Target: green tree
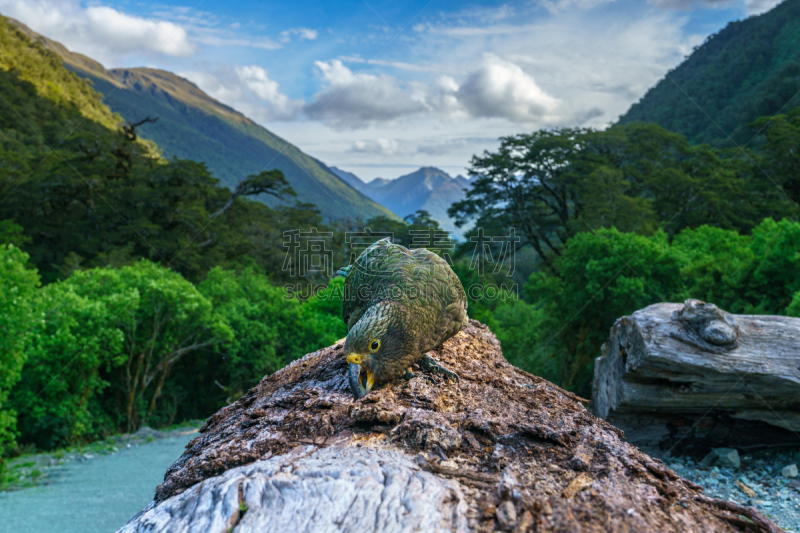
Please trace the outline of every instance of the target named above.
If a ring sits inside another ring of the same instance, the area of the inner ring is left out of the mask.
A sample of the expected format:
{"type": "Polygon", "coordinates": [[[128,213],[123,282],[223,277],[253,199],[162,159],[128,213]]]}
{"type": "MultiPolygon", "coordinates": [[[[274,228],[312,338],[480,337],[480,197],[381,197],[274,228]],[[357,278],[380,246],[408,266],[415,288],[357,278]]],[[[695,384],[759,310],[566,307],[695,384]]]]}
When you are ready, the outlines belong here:
{"type": "Polygon", "coordinates": [[[521,299],[513,299],[499,304],[492,314],[494,324],[492,329],[501,344],[504,357],[513,365],[539,376],[543,376],[553,379],[558,378],[558,359],[546,350],[536,350],[546,339],[542,338],[543,333],[542,325],[545,320],[545,312],[544,307],[529,303],[521,299]]]}
{"type": "Polygon", "coordinates": [[[115,369],[124,363],[123,347],[124,335],[114,324],[115,317],[137,302],[135,291],[100,295],[90,298],[76,294],[73,283],[67,281],[44,286],[34,298],[40,318],[35,322],[26,350],[28,356],[22,374],[22,378],[13,391],[13,403],[18,413],[18,425],[21,441],[35,444],[38,449],[47,449],[86,441],[113,433],[116,429],[115,421],[98,402],[99,395],[109,386],[109,377],[115,369]]]}
{"type": "MultiPolygon", "coordinates": [[[[762,148],[764,158],[761,165],[774,183],[780,186],[795,204],[800,204],[800,107],[796,107],[787,114],[761,117],[749,126],[759,131],[763,131],[767,143],[762,148]]],[[[795,80],[800,79],[796,74],[795,80]]]]}
{"type": "Polygon", "coordinates": [[[3,468],[2,458],[9,445],[14,443],[16,428],[16,412],[9,404],[9,393],[19,380],[25,360],[25,346],[31,333],[31,327],[37,313],[31,301],[39,281],[37,271],[27,268],[28,256],[15,246],[2,244],[0,248],[0,467],[1,472],[3,468]]]}
{"type": "Polygon", "coordinates": [[[499,151],[473,157],[469,171],[474,180],[463,201],[453,204],[448,212],[461,225],[474,220],[473,236],[482,230],[493,235],[504,235],[513,227],[521,238],[518,247],[531,245],[551,273],[557,273],[554,263],[561,254],[566,242],[577,233],[611,227],[647,235],[661,226],[671,237],[684,229],[707,225],[747,232],[766,217],[781,218],[793,212],[794,207],[753,162],[755,156],[742,150],[716,151],[706,145],[692,146],[682,137],[653,124],[631,123],[604,131],[570,129],[538,132],[502,138],[499,151]]]}
{"type": "Polygon", "coordinates": [[[147,261],[139,261],[134,264],[117,269],[106,268],[75,272],[65,283],[77,294],[92,300],[115,297],[127,299],[126,303],[114,316],[108,327],[117,328],[124,336],[123,346],[124,362],[108,377],[112,385],[108,392],[116,407],[115,411],[122,414],[120,425],[127,431],[132,431],[144,424],[153,422],[161,395],[175,365],[185,358],[202,359],[203,354],[209,354],[215,345],[231,337],[230,329],[212,311],[212,305],[197,288],[174,271],[147,261]]]}
{"type": "Polygon", "coordinates": [[[214,363],[204,370],[206,376],[200,380],[215,384],[223,394],[217,393],[213,400],[217,405],[234,400],[260,381],[265,376],[273,373],[300,356],[327,346],[346,335],[346,328],[341,318],[341,280],[333,280],[327,290],[303,302],[291,296],[281,287],[273,285],[268,277],[249,268],[239,272],[214,268],[199,286],[199,290],[213,305],[215,319],[230,329],[232,333],[220,347],[214,363]]]}
{"type": "Polygon", "coordinates": [[[593,361],[600,354],[599,349],[616,319],[654,303],[670,300],[680,275],[681,262],[670,249],[666,233],[659,231],[650,237],[620,232],[613,228],[599,230],[595,233],[581,233],[570,240],[555,265],[559,275],[533,274],[524,288],[525,300],[538,308],[541,314],[539,342],[530,349],[529,355],[519,361],[523,366],[540,365],[542,359],[553,358],[557,361],[553,366],[556,373],[547,377],[583,395],[589,395],[593,361]]]}
{"type": "Polygon", "coordinates": [[[800,223],[766,219],[747,235],[711,226],[683,230],[669,243],[667,234],[660,230],[649,236],[620,232],[613,228],[578,234],[567,242],[562,254],[554,264],[558,275],[543,271],[533,274],[523,288],[524,303],[502,304],[491,310],[492,327],[503,343],[508,358],[523,368],[542,375],[583,395],[589,394],[592,377],[592,366],[616,319],[658,302],[681,302],[690,297],[711,302],[730,312],[744,314],[800,315],[800,283],[796,274],[800,269],[800,223]]]}
{"type": "Polygon", "coordinates": [[[682,264],[680,278],[672,288],[676,301],[694,298],[709,301],[732,313],[746,313],[751,310],[753,302],[747,302],[746,288],[750,281],[756,258],[751,248],[752,237],[732,231],[709,226],[702,226],[695,229],[687,229],[675,236],[672,245],[682,264]]]}
{"type": "Polygon", "coordinates": [[[531,245],[550,270],[554,271],[552,256],[558,256],[564,244],[573,233],[570,222],[580,215],[581,207],[578,196],[578,179],[571,164],[577,157],[588,134],[588,130],[564,129],[554,131],[542,130],[532,133],[500,138],[499,151],[473,157],[469,173],[472,178],[472,185],[463,201],[453,204],[447,213],[461,226],[472,220],[491,234],[505,234],[508,228],[515,228],[523,238],[519,246],[531,245]]]}
{"type": "Polygon", "coordinates": [[[745,294],[746,301],[752,302],[747,311],[753,314],[783,314],[792,301],[792,297],[800,288],[800,223],[784,220],[776,222],[769,218],[753,230],[750,251],[757,259],[754,263],[752,278],[745,294]]]}

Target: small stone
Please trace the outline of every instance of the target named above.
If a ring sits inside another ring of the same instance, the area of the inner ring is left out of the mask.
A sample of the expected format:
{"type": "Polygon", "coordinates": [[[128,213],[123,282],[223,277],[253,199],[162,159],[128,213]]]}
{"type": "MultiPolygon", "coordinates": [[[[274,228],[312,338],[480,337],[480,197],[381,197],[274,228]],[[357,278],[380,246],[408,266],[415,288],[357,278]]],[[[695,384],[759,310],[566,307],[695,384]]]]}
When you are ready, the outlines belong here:
{"type": "Polygon", "coordinates": [[[507,467],[503,472],[498,489],[499,498],[516,500],[520,498],[519,488],[519,483],[513,473],[507,467]]]}
{"type": "Polygon", "coordinates": [[[501,528],[509,532],[516,525],[517,517],[515,506],[511,501],[506,500],[497,507],[496,513],[496,517],[501,528]]]}
{"type": "Polygon", "coordinates": [[[744,483],[741,481],[737,481],[737,485],[742,492],[747,496],[751,498],[755,497],[756,495],[755,491],[749,487],[744,483]]]}
{"type": "Polygon", "coordinates": [[[727,467],[739,468],[741,463],[737,449],[727,448],[714,448],[701,462],[708,467],[716,465],[727,467]]]}
{"type": "Polygon", "coordinates": [[[792,464],[787,466],[782,469],[781,473],[783,477],[790,478],[794,478],[798,476],[798,468],[796,464],[792,464]]]}
{"type": "Polygon", "coordinates": [[[709,477],[714,478],[718,478],[720,475],[720,469],[716,466],[714,466],[711,470],[709,474],[709,477]]]}

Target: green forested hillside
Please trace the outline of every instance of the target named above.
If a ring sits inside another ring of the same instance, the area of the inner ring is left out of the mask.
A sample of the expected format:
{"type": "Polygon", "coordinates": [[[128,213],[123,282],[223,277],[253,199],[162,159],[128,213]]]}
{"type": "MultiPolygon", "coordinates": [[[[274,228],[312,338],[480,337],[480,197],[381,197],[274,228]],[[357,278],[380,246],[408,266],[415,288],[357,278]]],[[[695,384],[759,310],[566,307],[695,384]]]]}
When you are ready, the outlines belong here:
{"type": "MultiPolygon", "coordinates": [[[[155,145],[138,139],[134,128],[119,127],[123,120],[108,109],[89,83],[64,67],[62,59],[0,17],[0,404],[0,487],[3,482],[3,461],[16,441],[47,448],[93,438],[146,423],[164,425],[172,420],[204,416],[293,359],[341,337],[344,324],[329,306],[288,296],[278,282],[287,281],[283,229],[318,227],[324,231],[318,212],[309,204],[271,208],[246,197],[264,193],[288,198],[294,193],[279,170],[247,175],[233,191],[221,186],[201,162],[161,158],[155,145]]],[[[310,275],[295,283],[315,281],[310,275]]]]}
{"type": "Polygon", "coordinates": [[[155,145],[138,139],[135,131],[118,128],[123,119],[108,110],[90,84],[65,68],[59,56],[27,37],[4,19],[0,19],[0,220],[0,241],[23,246],[46,282],[61,278],[78,268],[126,264],[143,257],[170,266],[191,279],[202,278],[212,266],[246,263],[279,273],[284,253],[281,244],[284,227],[301,227],[318,220],[311,206],[270,208],[244,197],[264,193],[286,197],[292,194],[279,170],[250,175],[235,197],[213,177],[202,163],[175,159],[169,162],[161,158],[155,145]]]}
{"type": "Polygon", "coordinates": [[[785,113],[800,104],[800,0],[786,0],[772,10],[762,15],[731,23],[716,35],[712,35],[679,66],[671,71],[619,120],[623,124],[637,121],[654,122],[671,131],[686,136],[692,144],[707,143],[717,146],[728,146],[747,143],[758,131],[747,126],[759,116],[785,113]]]}
{"type": "MultiPolygon", "coordinates": [[[[39,35],[17,21],[13,21],[21,30],[61,56],[67,68],[92,82],[94,89],[102,94],[104,103],[125,120],[134,123],[148,117],[159,117],[157,122],[144,124],[138,129],[144,137],[157,143],[166,157],[176,157],[205,163],[210,171],[222,184],[232,188],[246,176],[267,169],[279,169],[297,193],[299,201],[315,204],[327,221],[343,218],[367,218],[380,215],[394,217],[393,213],[344,183],[324,165],[236,111],[214,100],[189,81],[169,72],[145,68],[107,70],[96,61],[68,50],[61,44],[39,35]]],[[[258,199],[277,206],[276,198],[263,195],[258,199]]]]}

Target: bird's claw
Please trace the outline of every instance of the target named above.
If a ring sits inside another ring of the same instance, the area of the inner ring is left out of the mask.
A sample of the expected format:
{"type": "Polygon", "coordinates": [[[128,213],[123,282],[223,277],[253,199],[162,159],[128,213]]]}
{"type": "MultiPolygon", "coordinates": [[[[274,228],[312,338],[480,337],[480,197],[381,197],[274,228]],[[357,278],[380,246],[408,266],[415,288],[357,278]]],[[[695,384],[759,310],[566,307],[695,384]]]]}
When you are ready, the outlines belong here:
{"type": "Polygon", "coordinates": [[[442,374],[448,379],[452,379],[459,383],[460,379],[458,375],[437,362],[426,353],[418,362],[420,368],[428,372],[434,372],[442,374]]]}
{"type": "Polygon", "coordinates": [[[406,380],[410,380],[418,377],[422,377],[430,384],[435,386],[436,382],[432,377],[425,374],[416,373],[409,371],[411,370],[407,370],[401,377],[406,380]]]}

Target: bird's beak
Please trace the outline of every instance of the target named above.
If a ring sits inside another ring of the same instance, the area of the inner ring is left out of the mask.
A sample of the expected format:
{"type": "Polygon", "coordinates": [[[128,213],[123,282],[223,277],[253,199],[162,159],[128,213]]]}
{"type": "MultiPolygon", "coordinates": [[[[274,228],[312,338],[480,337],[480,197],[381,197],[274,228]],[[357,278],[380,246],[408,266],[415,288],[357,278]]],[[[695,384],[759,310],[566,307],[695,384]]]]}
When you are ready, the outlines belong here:
{"type": "Polygon", "coordinates": [[[367,369],[362,366],[359,375],[359,384],[363,397],[370,392],[374,385],[374,375],[371,371],[367,369]]]}
{"type": "Polygon", "coordinates": [[[353,359],[361,360],[360,356],[352,357],[356,354],[352,354],[347,358],[349,363],[348,374],[349,385],[354,395],[357,399],[367,395],[373,387],[375,382],[374,374],[359,363],[354,363],[353,359]]]}

